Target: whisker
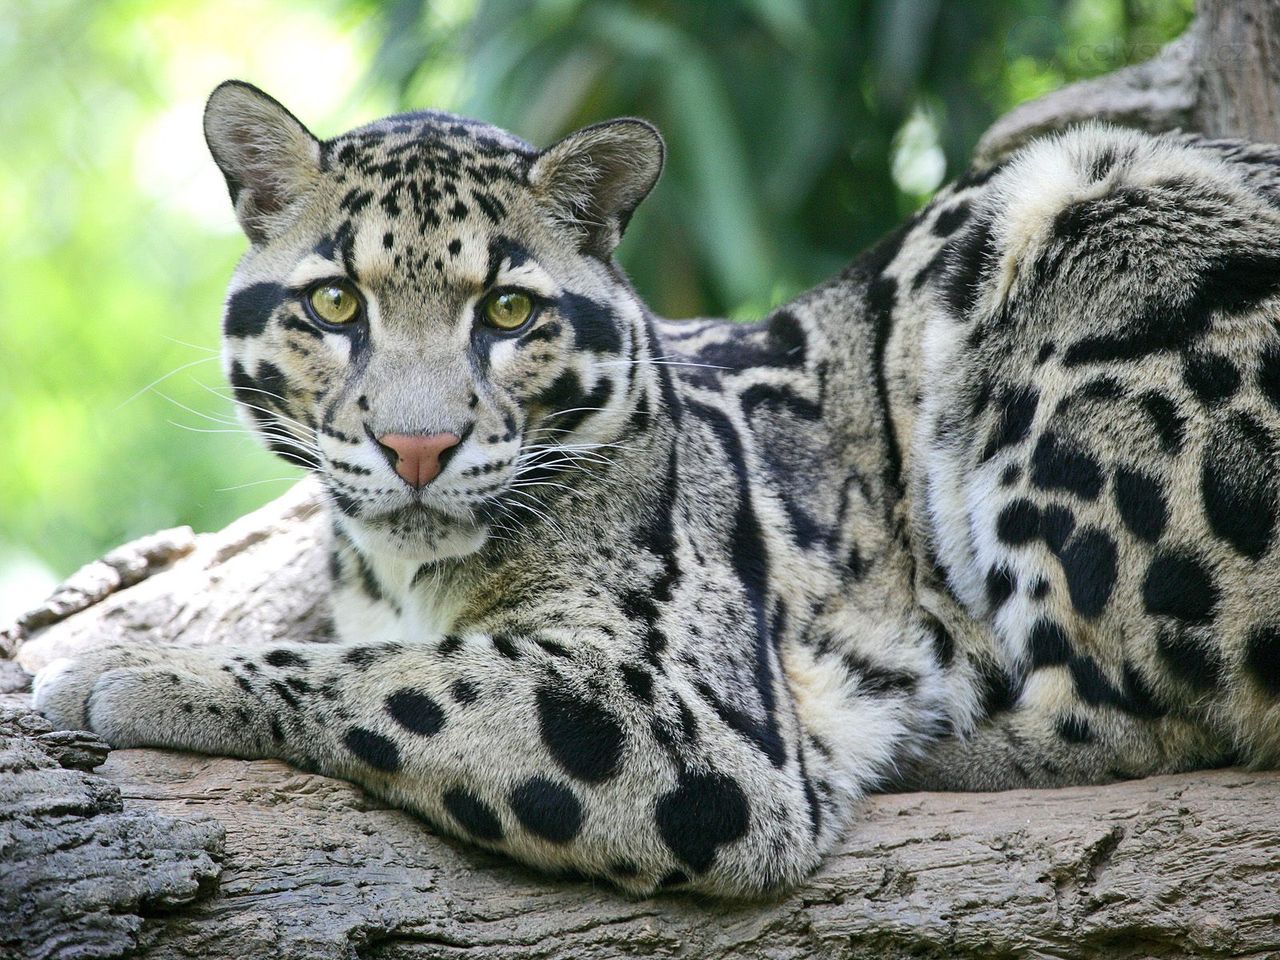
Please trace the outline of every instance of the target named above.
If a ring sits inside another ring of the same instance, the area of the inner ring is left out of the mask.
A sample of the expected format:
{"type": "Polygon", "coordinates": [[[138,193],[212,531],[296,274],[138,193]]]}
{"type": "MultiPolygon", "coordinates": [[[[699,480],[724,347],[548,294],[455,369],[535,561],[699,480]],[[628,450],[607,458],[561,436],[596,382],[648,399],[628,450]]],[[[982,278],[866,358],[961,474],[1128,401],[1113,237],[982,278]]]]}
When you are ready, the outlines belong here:
{"type": "Polygon", "coordinates": [[[143,394],[151,390],[171,377],[194,366],[218,359],[215,355],[190,361],[174,369],[141,388],[114,407],[112,412],[116,412],[143,394]]]}
{"type": "Polygon", "coordinates": [[[216,492],[229,492],[265,484],[285,482],[297,483],[299,478],[295,477],[277,477],[261,479],[221,488],[216,488],[216,492]]]}

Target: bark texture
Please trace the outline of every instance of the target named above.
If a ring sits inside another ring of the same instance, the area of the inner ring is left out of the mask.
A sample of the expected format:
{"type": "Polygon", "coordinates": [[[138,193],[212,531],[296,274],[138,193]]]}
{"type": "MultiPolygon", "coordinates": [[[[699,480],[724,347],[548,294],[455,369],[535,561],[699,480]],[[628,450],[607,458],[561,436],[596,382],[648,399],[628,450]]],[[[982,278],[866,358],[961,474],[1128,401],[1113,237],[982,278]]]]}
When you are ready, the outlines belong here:
{"type": "MultiPolygon", "coordinates": [[[[0,696],[0,915],[18,919],[0,929],[0,948],[22,957],[398,958],[487,957],[588,958],[628,955],[680,957],[1245,957],[1280,953],[1280,774],[1231,770],[1051,792],[1023,791],[997,795],[913,794],[873,798],[844,845],[809,884],[781,901],[729,905],[673,896],[633,902],[600,885],[547,879],[494,856],[436,837],[420,822],[340,781],[300,772],[274,761],[244,761],[152,750],[109,751],[91,734],[51,733],[20,692],[0,696]]],[[[169,640],[216,644],[248,636],[326,638],[320,541],[326,525],[314,487],[305,481],[284,497],[216,535],[169,532],[124,547],[82,571],[47,602],[8,634],[27,670],[105,640],[143,644],[169,640]]],[[[0,672],[0,690],[22,689],[26,676],[9,663],[0,672]]]]}
{"type": "MultiPolygon", "coordinates": [[[[845,844],[806,886],[779,901],[723,904],[674,895],[639,901],[581,882],[549,880],[485,853],[436,837],[411,816],[372,800],[347,783],[299,772],[275,761],[244,761],[147,750],[113,751],[97,775],[57,767],[49,751],[66,750],[98,760],[92,737],[74,734],[75,746],[40,747],[43,757],[0,789],[0,912],[19,918],[0,934],[0,946],[29,957],[274,958],[280,960],[371,958],[604,958],[620,956],[715,958],[1265,957],[1280,952],[1280,775],[1217,770],[1192,778],[1164,777],[1098,788],[1000,794],[911,794],[874,798],[845,844]]],[[[8,730],[25,725],[35,736],[19,739],[23,751],[48,740],[37,719],[14,710],[0,724],[0,748],[11,758],[8,730]]]]}
{"type": "MultiPolygon", "coordinates": [[[[305,481],[283,498],[214,535],[172,529],[127,545],[82,570],[21,620],[0,632],[0,662],[0,958],[191,957],[225,958],[613,957],[1257,957],[1280,956],[1280,774],[1225,770],[1090,788],[991,795],[915,794],[873,798],[843,846],[808,884],[779,901],[727,905],[671,895],[637,902],[585,882],[555,881],[433,835],[423,824],[348,785],[269,761],[250,762],[151,750],[112,751],[91,734],[57,733],[30,711],[26,671],[103,642],[216,644],[233,641],[326,640],[324,521],[315,487],[305,481]]],[[[1213,135],[1280,141],[1280,0],[1203,0],[1195,26],[1154,60],[1022,105],[992,127],[978,148],[979,161],[995,162],[1031,137],[1094,117],[1153,130],[1194,129],[1213,135]]]]}

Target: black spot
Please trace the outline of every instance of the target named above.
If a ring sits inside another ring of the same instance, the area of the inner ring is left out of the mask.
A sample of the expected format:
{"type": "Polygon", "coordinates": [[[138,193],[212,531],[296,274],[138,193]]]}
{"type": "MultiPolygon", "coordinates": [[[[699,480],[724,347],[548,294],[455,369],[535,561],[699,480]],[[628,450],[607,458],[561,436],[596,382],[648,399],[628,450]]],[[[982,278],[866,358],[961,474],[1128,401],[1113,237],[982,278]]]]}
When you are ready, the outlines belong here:
{"type": "Polygon", "coordinates": [[[1041,518],[1040,512],[1034,503],[1024,499],[1018,499],[1009,503],[998,515],[996,525],[997,536],[1005,543],[1016,546],[1027,543],[1037,538],[1040,534],[1041,518]]]}
{"type": "Polygon", "coordinates": [[[1257,377],[1258,387],[1274,407],[1280,408],[1280,343],[1272,342],[1266,347],[1260,356],[1257,377]]]}
{"type": "Polygon", "coordinates": [[[468,705],[474,702],[478,696],[478,689],[475,683],[464,679],[457,679],[450,685],[450,693],[454,700],[461,705],[468,705]]]}
{"type": "Polygon", "coordinates": [[[1168,520],[1168,509],[1163,490],[1159,482],[1150,476],[1131,469],[1121,467],[1116,469],[1113,479],[1113,490],[1118,511],[1125,526],[1137,537],[1149,543],[1158,541],[1168,520]]]}
{"type": "Polygon", "coordinates": [[[1130,714],[1143,719],[1155,719],[1163,715],[1166,711],[1158,702],[1152,689],[1140,671],[1131,663],[1126,661],[1123,668],[1122,685],[1122,701],[1119,705],[1121,709],[1130,714]]]}
{"type": "Polygon", "coordinates": [[[516,660],[520,658],[521,653],[514,640],[509,636],[502,634],[497,634],[492,637],[492,642],[496,651],[504,657],[511,660],[516,660]]]}
{"type": "Polygon", "coordinates": [[[264,657],[264,662],[273,667],[305,667],[307,662],[303,657],[289,650],[278,649],[268,652],[264,657]]]}
{"type": "Polygon", "coordinates": [[[1066,742],[1076,744],[1083,744],[1090,743],[1093,739],[1093,735],[1087,720],[1074,714],[1069,714],[1059,720],[1057,726],[1058,735],[1066,742]]]}
{"type": "Polygon", "coordinates": [[[546,637],[534,634],[530,639],[542,650],[550,655],[564,659],[571,658],[572,655],[568,648],[556,641],[546,637]]]}
{"type": "Polygon", "coordinates": [[[785,368],[804,369],[807,353],[807,340],[802,324],[793,313],[785,309],[778,309],[766,321],[766,342],[772,365],[785,368]]]}
{"type": "Polygon", "coordinates": [[[1094,500],[1101,491],[1104,481],[1101,469],[1097,461],[1090,455],[1052,433],[1046,433],[1040,439],[1033,454],[1031,480],[1034,485],[1045,490],[1060,490],[1072,493],[1086,500],[1094,500]]]}
{"type": "Polygon", "coordinates": [[[962,200],[957,203],[940,211],[934,223],[932,230],[934,234],[940,237],[945,237],[951,235],[968,220],[970,213],[970,203],[966,200],[962,200]]]}
{"type": "Polygon", "coordinates": [[[993,433],[982,455],[982,461],[988,460],[1003,448],[1020,443],[1028,436],[1039,401],[1039,393],[1034,387],[1019,387],[1012,390],[1003,392],[997,404],[997,418],[993,433]]]}
{"type": "Polygon", "coordinates": [[[1056,620],[1037,620],[1032,627],[1027,640],[1030,662],[1033,669],[1063,664],[1067,662],[1071,655],[1071,646],[1065,630],[1056,620]]]}
{"type": "Polygon", "coordinates": [[[1081,616],[1087,619],[1096,618],[1102,613],[1109,599],[1117,577],[1117,548],[1113,539],[1101,529],[1090,527],[1079,530],[1062,552],[1060,561],[1067,580],[1068,591],[1073,605],[1081,616]]]}
{"type": "Polygon", "coordinates": [[[503,835],[502,827],[495,811],[487,804],[467,789],[453,787],[442,794],[442,803],[455,821],[473,836],[481,840],[490,841],[500,840],[503,835]]]}
{"type": "Polygon", "coordinates": [[[361,760],[373,768],[386,772],[396,772],[400,766],[400,759],[398,750],[394,743],[386,737],[362,727],[352,727],[345,735],[344,741],[348,749],[361,760]]]}
{"type": "Polygon", "coordinates": [[[437,651],[440,656],[447,657],[461,649],[463,645],[463,641],[460,635],[446,635],[437,647],[437,651]]]}
{"type": "Polygon", "coordinates": [[[1210,573],[1199,559],[1188,554],[1165,551],[1157,554],[1149,566],[1143,585],[1143,601],[1148,613],[1158,616],[1168,616],[1188,623],[1203,624],[1212,620],[1219,593],[1210,573]]]}
{"type": "Polygon", "coordinates": [[[940,665],[945,668],[951,665],[955,658],[956,646],[954,638],[942,623],[936,617],[926,616],[925,621],[925,627],[929,634],[932,644],[935,657],[940,665]]]}
{"type": "Polygon", "coordinates": [[[1114,167],[1117,161],[1116,150],[1112,147],[1107,147],[1102,150],[1089,163],[1089,178],[1096,181],[1104,178],[1114,167]]]}
{"type": "Polygon", "coordinates": [[[1050,584],[1048,580],[1044,578],[1039,578],[1031,585],[1030,594],[1034,599],[1042,600],[1048,595],[1050,588],[1050,584]]]}
{"type": "Polygon", "coordinates": [[[277,680],[270,681],[269,686],[290,708],[295,710],[299,707],[300,703],[289,687],[277,680]]]}
{"type": "Polygon", "coordinates": [[[509,804],[520,823],[531,833],[554,843],[566,843],[574,838],[580,830],[584,817],[582,805],[570,788],[540,776],[535,776],[525,781],[514,789],[509,798],[509,804]]]}
{"type": "Polygon", "coordinates": [[[995,247],[991,224],[986,218],[973,221],[967,231],[949,243],[950,254],[947,272],[941,286],[943,297],[952,315],[963,317],[968,315],[979,295],[982,283],[994,259],[995,247]]]}
{"type": "Polygon", "coordinates": [[[1011,571],[1004,567],[992,567],[986,575],[986,594],[989,605],[994,613],[1011,595],[1016,585],[1011,571]]]}
{"type": "Polygon", "coordinates": [[[361,669],[365,669],[380,659],[383,654],[382,648],[366,646],[362,647],[354,647],[344,653],[343,658],[344,662],[361,669]]]}
{"type": "Polygon", "coordinates": [[[1003,471],[1000,480],[1001,486],[1006,487],[1012,486],[1020,480],[1022,475],[1022,470],[1020,466],[1016,464],[1008,464],[1003,471]]]}
{"type": "Polygon", "coordinates": [[[1280,255],[1250,251],[1217,258],[1201,273],[1196,287],[1189,297],[1175,289],[1167,296],[1152,297],[1140,314],[1127,320],[1118,332],[1082,339],[1066,351],[1065,362],[1071,364],[1116,360],[1136,360],[1151,353],[1176,349],[1209,329],[1213,313],[1218,311],[1239,312],[1251,309],[1280,289],[1280,255]]]}
{"type": "Polygon", "coordinates": [[[1196,691],[1203,692],[1216,688],[1222,680],[1223,665],[1217,651],[1211,649],[1183,625],[1165,625],[1158,630],[1156,638],[1156,651],[1167,672],[1196,691]]]}
{"type": "Polygon", "coordinates": [[[1149,392],[1138,398],[1141,406],[1151,420],[1162,448],[1166,454],[1174,455],[1181,450],[1185,436],[1185,418],[1178,412],[1174,402],[1160,393],[1149,392]]]}
{"type": "Polygon", "coordinates": [[[572,776],[589,783],[603,782],[616,775],[621,763],[625,740],[621,724],[612,714],[593,701],[578,697],[568,691],[542,686],[536,696],[541,735],[554,759],[572,776]]]}
{"type": "Polygon", "coordinates": [[[1260,626],[1251,631],[1246,642],[1244,657],[1244,664],[1261,687],[1272,696],[1280,696],[1280,630],[1273,626],[1260,626]]]}
{"type": "Polygon", "coordinates": [[[445,715],[439,704],[430,696],[420,691],[407,688],[398,691],[386,698],[385,707],[393,719],[408,731],[423,736],[433,736],[445,725],[445,715]]]}
{"type": "Polygon", "coordinates": [[[1212,532],[1253,561],[1261,558],[1270,545],[1276,524],[1277,496],[1275,465],[1275,446],[1270,435],[1256,419],[1244,413],[1237,413],[1228,419],[1215,425],[1206,448],[1201,477],[1202,498],[1212,532]]]}
{"type": "Polygon", "coordinates": [[[704,872],[713,864],[718,847],[736,840],[747,832],[750,814],[747,798],[736,781],[719,773],[693,773],[681,771],[676,788],[658,798],[655,815],[659,833],[676,858],[696,872],[704,872]]]}
{"type": "Polygon", "coordinates": [[[845,665],[851,673],[859,678],[859,691],[874,696],[886,696],[898,694],[909,694],[913,692],[918,682],[918,677],[908,672],[875,666],[871,661],[851,653],[845,653],[842,658],[845,665]]]}
{"type": "Polygon", "coordinates": [[[461,251],[461,240],[458,238],[454,238],[448,244],[447,248],[450,255],[455,256],[461,251]]]}
{"type": "Polygon", "coordinates": [[[1081,401],[1089,402],[1094,401],[1113,401],[1123,398],[1126,392],[1124,386],[1114,378],[1106,376],[1100,376],[1089,381],[1074,395],[1063,400],[1059,407],[1062,409],[1081,401]]]}
{"type": "Polygon", "coordinates": [[[1075,515],[1068,507],[1054,504],[1047,507],[1042,514],[1041,533],[1046,544],[1055,555],[1061,555],[1063,549],[1075,528],[1075,515]]]}
{"type": "Polygon", "coordinates": [[[997,664],[981,660],[977,662],[979,684],[982,694],[982,708],[983,716],[989,718],[999,713],[1014,709],[1021,694],[1022,682],[997,664]]]}
{"type": "Polygon", "coordinates": [[[1233,395],[1239,387],[1241,379],[1239,372],[1229,360],[1217,354],[1195,352],[1184,355],[1183,374],[1186,384],[1202,403],[1208,406],[1217,404],[1233,395]]]}
{"type": "Polygon", "coordinates": [[[284,290],[280,285],[272,283],[256,283],[236,292],[229,297],[225,313],[223,330],[226,336],[243,338],[261,335],[276,308],[283,302],[284,290]]]}
{"type": "Polygon", "coordinates": [[[749,423],[754,423],[758,408],[763,406],[765,411],[774,414],[788,415],[798,420],[813,421],[820,419],[822,411],[818,404],[800,395],[787,386],[765,383],[756,383],[740,392],[739,397],[744,416],[749,423]]]}
{"type": "Polygon", "coordinates": [[[653,703],[653,676],[646,668],[625,664],[621,668],[622,678],[630,693],[638,700],[645,703],[653,703]]]}
{"type": "Polygon", "coordinates": [[[1117,706],[1120,702],[1120,693],[1111,683],[1095,659],[1089,656],[1072,656],[1069,662],[1069,668],[1079,696],[1083,703],[1093,706],[1117,706]]]}

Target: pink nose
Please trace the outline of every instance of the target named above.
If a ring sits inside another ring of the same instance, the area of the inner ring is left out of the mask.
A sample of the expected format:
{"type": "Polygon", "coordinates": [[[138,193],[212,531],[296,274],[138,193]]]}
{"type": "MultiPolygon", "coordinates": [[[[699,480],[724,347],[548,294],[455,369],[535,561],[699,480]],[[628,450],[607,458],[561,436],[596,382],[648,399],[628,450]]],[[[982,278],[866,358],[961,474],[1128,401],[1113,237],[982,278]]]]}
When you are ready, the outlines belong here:
{"type": "Polygon", "coordinates": [[[439,474],[448,458],[445,454],[460,442],[460,437],[452,433],[431,434],[385,434],[377,438],[397,474],[413,487],[420,488],[430,482],[439,474]]]}

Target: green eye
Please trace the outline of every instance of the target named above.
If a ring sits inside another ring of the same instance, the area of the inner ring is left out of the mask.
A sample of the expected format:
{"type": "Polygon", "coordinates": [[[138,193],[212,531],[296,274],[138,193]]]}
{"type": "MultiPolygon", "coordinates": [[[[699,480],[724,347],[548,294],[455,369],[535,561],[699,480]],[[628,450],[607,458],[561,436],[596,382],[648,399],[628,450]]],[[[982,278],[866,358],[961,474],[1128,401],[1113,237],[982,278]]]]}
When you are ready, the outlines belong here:
{"type": "Polygon", "coordinates": [[[513,330],[525,323],[533,312],[533,301],[528,295],[517,291],[494,292],[487,296],[482,305],[483,318],[487,324],[501,330],[513,330]]]}
{"type": "Polygon", "coordinates": [[[359,298],[352,286],[344,281],[333,281],[321,284],[313,289],[308,297],[309,306],[315,317],[326,323],[337,325],[350,323],[358,317],[361,307],[359,298]]]}

